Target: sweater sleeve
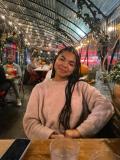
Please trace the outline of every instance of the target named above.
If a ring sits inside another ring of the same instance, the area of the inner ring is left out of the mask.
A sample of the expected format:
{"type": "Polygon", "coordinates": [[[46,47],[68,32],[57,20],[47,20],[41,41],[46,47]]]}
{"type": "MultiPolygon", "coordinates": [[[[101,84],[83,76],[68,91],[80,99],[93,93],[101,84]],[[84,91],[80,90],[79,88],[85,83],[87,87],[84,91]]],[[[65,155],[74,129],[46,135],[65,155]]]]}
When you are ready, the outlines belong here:
{"type": "Polygon", "coordinates": [[[39,111],[42,107],[43,95],[43,90],[40,86],[36,85],[32,91],[32,92],[29,99],[27,107],[26,112],[23,119],[23,126],[26,134],[29,139],[48,139],[50,135],[55,131],[47,127],[42,124],[41,125],[41,120],[39,116],[39,111]],[[39,93],[38,91],[39,89],[39,93]]]}
{"type": "MultiPolygon", "coordinates": [[[[90,112],[90,113],[87,118],[87,119],[82,122],[80,126],[77,127],[77,128],[82,136],[85,137],[90,137],[94,135],[100,131],[106,124],[110,119],[114,113],[114,109],[112,105],[109,100],[108,100],[95,88],[88,84],[84,82],[82,82],[83,84],[82,89],[82,93],[84,97],[83,100],[85,100],[87,104],[88,108],[90,112]]],[[[85,107],[84,105],[83,107],[85,107]]]]}

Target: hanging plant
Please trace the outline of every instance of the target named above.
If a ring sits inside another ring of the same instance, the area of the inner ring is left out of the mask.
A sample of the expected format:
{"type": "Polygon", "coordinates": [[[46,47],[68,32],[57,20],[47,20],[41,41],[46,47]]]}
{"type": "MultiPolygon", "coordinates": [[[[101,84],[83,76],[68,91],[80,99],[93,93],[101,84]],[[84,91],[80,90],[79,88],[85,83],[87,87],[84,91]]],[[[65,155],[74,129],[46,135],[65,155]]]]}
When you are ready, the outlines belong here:
{"type": "Polygon", "coordinates": [[[14,39],[13,36],[9,36],[11,37],[7,37],[6,40],[7,43],[13,43],[14,39]]]}
{"type": "MultiPolygon", "coordinates": [[[[100,9],[96,7],[94,3],[90,0],[77,0],[77,9],[78,7],[77,17],[82,19],[85,23],[87,25],[89,25],[90,30],[93,34],[93,37],[97,40],[98,44],[98,49],[100,54],[99,55],[101,59],[101,64],[103,64],[104,58],[107,52],[107,48],[110,41],[110,37],[106,34],[104,30],[101,29],[101,19],[106,19],[106,16],[102,13],[100,9]],[[88,11],[89,9],[89,13],[88,11]]],[[[107,69],[107,59],[105,62],[105,69],[107,69]]]]}
{"type": "Polygon", "coordinates": [[[59,30],[60,26],[60,20],[57,18],[54,23],[54,28],[55,26],[56,30],[59,30]]]}
{"type": "Polygon", "coordinates": [[[16,37],[12,35],[10,35],[10,36],[6,38],[6,43],[9,43],[7,44],[12,43],[18,44],[18,40],[17,37],[16,37]]]}
{"type": "MultiPolygon", "coordinates": [[[[108,38],[104,31],[103,30],[102,31],[100,27],[101,25],[101,21],[99,17],[102,16],[104,18],[106,18],[106,16],[96,7],[92,1],[88,0],[77,0],[77,6],[78,10],[77,15],[78,18],[82,18],[86,25],[89,25],[89,27],[92,33],[93,31],[94,35],[94,39],[95,37],[99,42],[100,43],[106,44],[105,43],[109,40],[105,38],[108,38]],[[89,13],[88,14],[88,9],[91,12],[89,13]],[[85,13],[85,11],[86,7],[87,9],[85,13]]],[[[72,1],[75,2],[74,0],[72,1]]]]}

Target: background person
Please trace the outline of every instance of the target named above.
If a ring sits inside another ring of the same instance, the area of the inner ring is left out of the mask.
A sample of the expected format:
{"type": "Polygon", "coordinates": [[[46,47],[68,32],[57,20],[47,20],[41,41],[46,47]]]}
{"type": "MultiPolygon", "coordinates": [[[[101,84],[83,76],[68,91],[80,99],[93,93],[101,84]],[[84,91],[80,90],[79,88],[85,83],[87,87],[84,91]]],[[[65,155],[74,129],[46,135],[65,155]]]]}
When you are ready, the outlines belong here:
{"type": "Polygon", "coordinates": [[[11,84],[14,90],[16,97],[17,101],[17,105],[20,106],[22,105],[19,91],[19,86],[20,80],[22,76],[22,74],[20,66],[18,64],[14,63],[15,59],[13,58],[15,58],[13,53],[12,52],[11,50],[9,54],[8,52],[7,59],[7,63],[3,66],[6,74],[6,78],[11,81],[11,84]]]}
{"type": "Polygon", "coordinates": [[[102,129],[110,119],[113,115],[114,111],[112,104],[102,95],[100,93],[97,89],[91,86],[87,83],[79,80],[79,72],[80,62],[78,54],[76,50],[72,47],[67,47],[59,51],[58,56],[57,56],[53,65],[52,79],[43,82],[36,85],[33,90],[30,97],[25,115],[24,114],[23,124],[25,132],[28,138],[33,139],[54,138],[69,137],[73,138],[88,137],[92,137],[102,129]]]}
{"type": "Polygon", "coordinates": [[[35,58],[33,57],[31,57],[31,64],[30,62],[27,66],[28,77],[28,81],[26,83],[32,84],[36,84],[38,82],[39,78],[39,77],[35,70],[36,69],[36,65],[35,58]]]}

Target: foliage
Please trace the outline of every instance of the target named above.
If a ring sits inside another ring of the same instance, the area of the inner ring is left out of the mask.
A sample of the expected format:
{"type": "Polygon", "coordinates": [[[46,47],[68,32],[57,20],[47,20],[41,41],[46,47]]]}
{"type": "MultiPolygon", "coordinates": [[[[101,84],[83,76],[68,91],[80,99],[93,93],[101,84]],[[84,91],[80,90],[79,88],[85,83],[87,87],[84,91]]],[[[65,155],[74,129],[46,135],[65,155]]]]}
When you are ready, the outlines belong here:
{"type": "Polygon", "coordinates": [[[113,68],[110,72],[109,74],[110,78],[112,81],[117,83],[120,84],[120,61],[116,63],[113,68]]]}
{"type": "Polygon", "coordinates": [[[98,15],[101,14],[103,15],[101,16],[105,16],[100,11],[99,9],[96,9],[95,5],[89,0],[77,0],[77,6],[78,10],[77,15],[78,18],[82,18],[85,23],[89,25],[90,30],[91,28],[91,32],[93,31],[97,31],[95,32],[100,33],[100,19],[98,15]],[[91,13],[88,13],[88,9],[90,12],[91,13]],[[86,9],[84,8],[87,8],[87,11],[86,9]],[[86,12],[84,11],[86,10],[86,12]]]}
{"type": "Polygon", "coordinates": [[[6,38],[6,42],[8,43],[12,43],[15,42],[14,37],[12,36],[10,36],[6,38]]]}
{"type": "MultiPolygon", "coordinates": [[[[103,46],[107,46],[109,41],[109,38],[104,31],[104,30],[101,29],[101,21],[102,17],[100,20],[101,15],[103,18],[107,18],[106,17],[94,4],[91,0],[77,0],[77,9],[78,7],[77,17],[82,19],[85,23],[87,26],[88,24],[91,31],[92,32],[94,37],[98,42],[99,44],[103,46]],[[88,14],[88,9],[91,12],[89,13],[88,14]]],[[[74,0],[72,1],[75,2],[74,0]]]]}

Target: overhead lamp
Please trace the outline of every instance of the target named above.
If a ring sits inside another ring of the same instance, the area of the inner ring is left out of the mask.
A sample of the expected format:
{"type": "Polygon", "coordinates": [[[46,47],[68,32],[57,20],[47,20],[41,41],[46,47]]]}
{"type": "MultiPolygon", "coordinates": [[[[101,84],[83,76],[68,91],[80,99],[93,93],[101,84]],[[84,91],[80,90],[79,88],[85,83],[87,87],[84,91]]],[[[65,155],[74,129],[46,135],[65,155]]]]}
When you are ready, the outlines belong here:
{"type": "Polygon", "coordinates": [[[110,25],[107,29],[108,32],[112,32],[114,29],[115,28],[111,26],[110,25]]]}
{"type": "Polygon", "coordinates": [[[82,47],[80,46],[78,46],[77,45],[76,50],[78,50],[82,47]]]}
{"type": "Polygon", "coordinates": [[[20,26],[23,24],[19,23],[17,24],[20,26]]]}
{"type": "Polygon", "coordinates": [[[84,44],[82,43],[80,43],[81,48],[84,44]]]}
{"type": "Polygon", "coordinates": [[[4,21],[5,20],[5,16],[3,15],[1,15],[1,17],[4,21]]]}
{"type": "Polygon", "coordinates": [[[41,53],[43,53],[42,49],[40,52],[41,53]]]}
{"type": "Polygon", "coordinates": [[[13,23],[10,21],[8,23],[11,27],[13,23]]]}
{"type": "Polygon", "coordinates": [[[50,53],[48,50],[47,54],[49,55],[50,53]]]}
{"type": "Polygon", "coordinates": [[[50,47],[53,45],[50,43],[47,45],[50,47]]]}
{"type": "Polygon", "coordinates": [[[26,43],[27,41],[26,37],[25,39],[24,39],[26,43]]]}

